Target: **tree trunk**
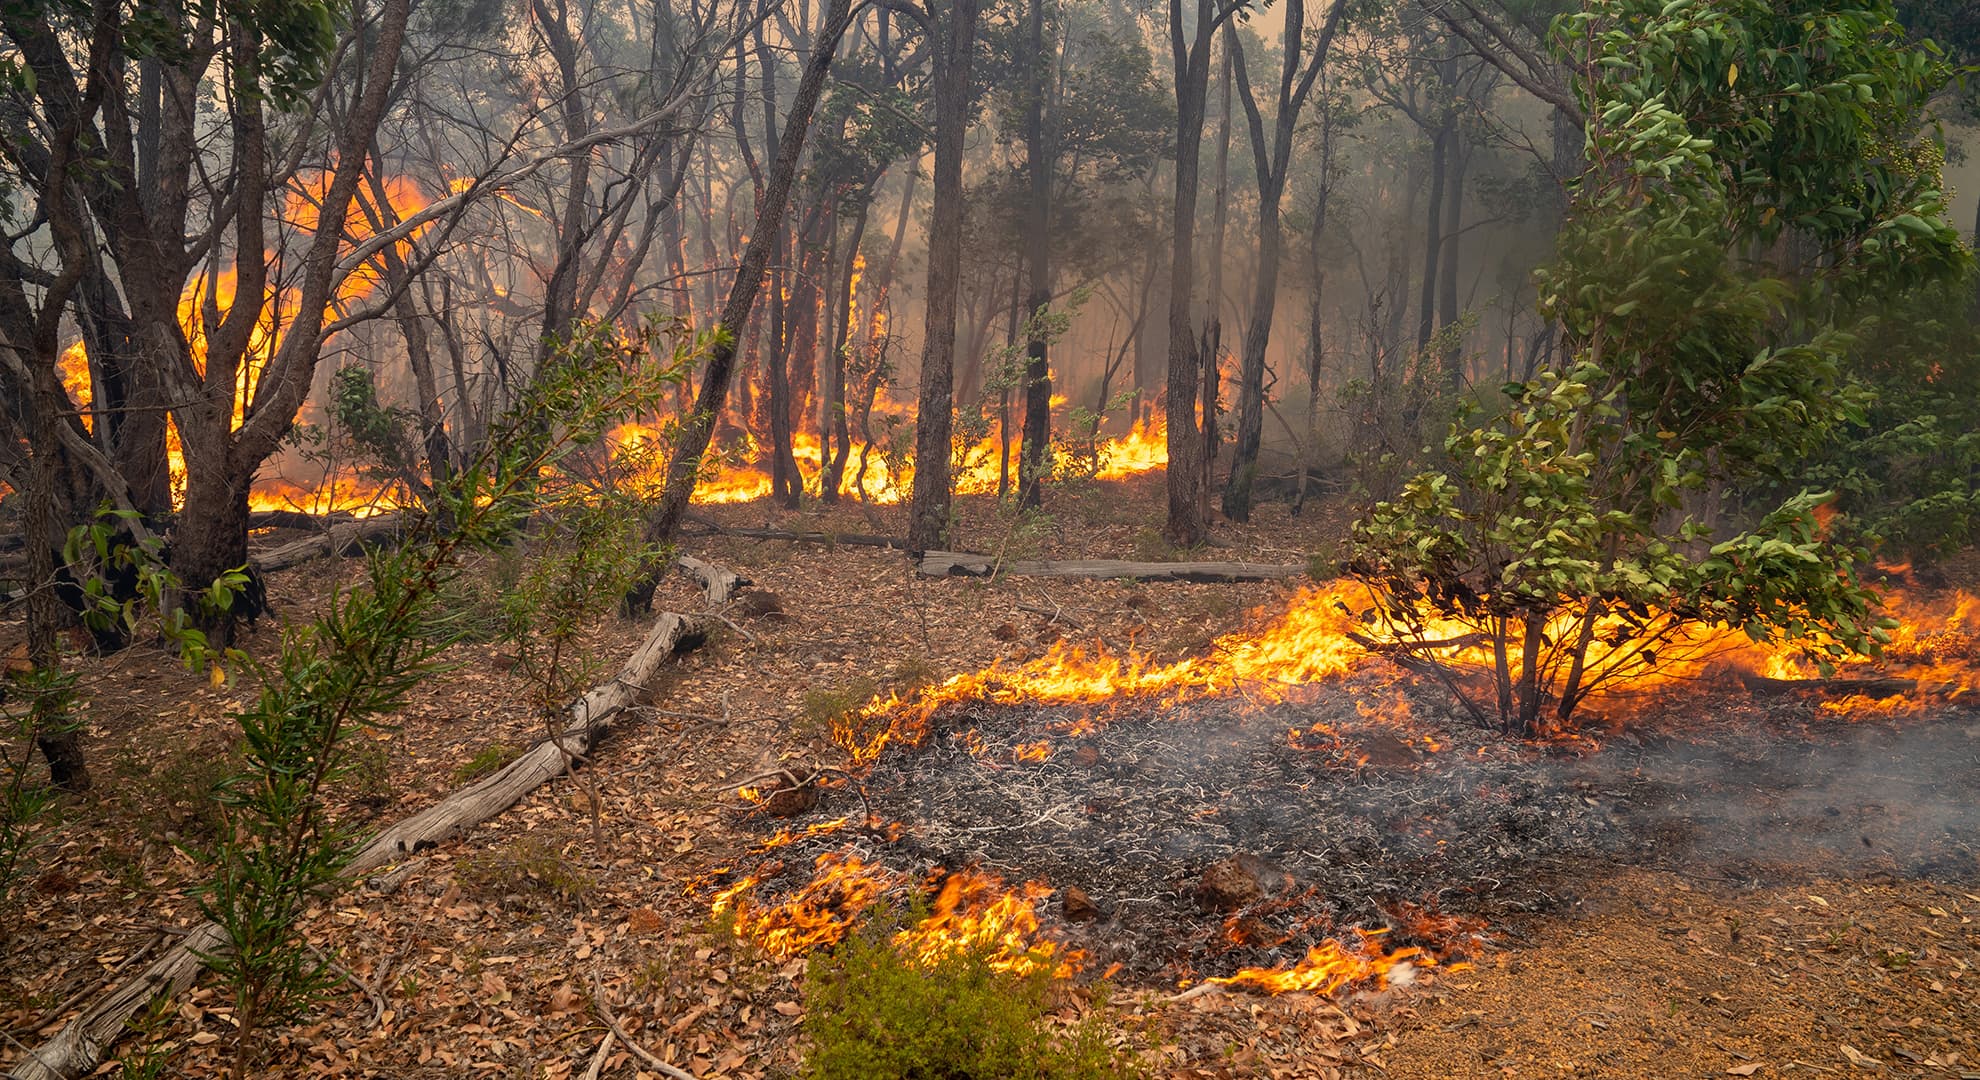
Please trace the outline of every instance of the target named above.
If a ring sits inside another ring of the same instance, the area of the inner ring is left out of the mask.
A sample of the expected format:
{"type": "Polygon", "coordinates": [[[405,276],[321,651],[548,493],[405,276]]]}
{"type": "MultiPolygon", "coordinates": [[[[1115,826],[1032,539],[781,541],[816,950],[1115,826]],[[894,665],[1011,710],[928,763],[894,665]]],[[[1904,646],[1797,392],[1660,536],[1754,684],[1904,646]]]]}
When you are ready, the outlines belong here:
{"type": "MultiPolygon", "coordinates": [[[[1028,19],[1032,72],[1026,108],[1027,163],[1030,189],[1026,234],[1030,292],[1027,306],[1033,318],[1050,304],[1052,296],[1049,250],[1050,206],[1053,152],[1047,141],[1045,116],[1046,68],[1051,61],[1044,50],[1042,0],[1030,0],[1028,19]]],[[[1042,503],[1042,488],[1050,463],[1050,414],[1052,390],[1046,340],[1035,326],[1027,345],[1024,428],[1020,469],[1020,506],[1037,507],[1042,503]]]]}
{"type": "Polygon", "coordinates": [[[1425,351],[1435,330],[1437,288],[1442,235],[1441,221],[1446,181],[1449,124],[1437,130],[1432,141],[1430,159],[1430,188],[1425,220],[1424,263],[1419,299],[1419,324],[1416,345],[1418,353],[1425,351]]]}
{"type": "MultiPolygon", "coordinates": [[[[36,407],[27,493],[26,550],[28,563],[27,628],[28,661],[37,672],[57,670],[60,662],[58,635],[61,620],[60,607],[55,591],[55,551],[49,539],[62,532],[57,493],[61,472],[57,437],[43,428],[67,421],[57,414],[54,402],[44,400],[36,407]]],[[[91,786],[78,728],[67,726],[67,716],[53,715],[41,701],[29,704],[35,718],[34,740],[47,762],[53,787],[79,793],[91,786]],[[51,722],[63,726],[63,730],[42,731],[42,724],[51,722]]]]}
{"type": "MultiPolygon", "coordinates": [[[[1444,209],[1438,226],[1442,236],[1439,259],[1439,310],[1438,329],[1442,330],[1456,323],[1459,317],[1458,280],[1464,184],[1469,155],[1462,142],[1462,134],[1453,125],[1446,152],[1448,157],[1444,209]]],[[[1462,390],[1465,376],[1465,366],[1462,342],[1452,340],[1441,357],[1447,391],[1454,396],[1462,390]]]]}
{"type": "MultiPolygon", "coordinates": [[[[826,336],[826,346],[821,352],[822,364],[818,366],[819,386],[817,423],[820,443],[820,496],[823,503],[834,504],[839,501],[843,464],[849,449],[845,444],[845,359],[842,348],[843,330],[852,293],[852,264],[858,252],[849,252],[841,274],[837,258],[840,239],[836,214],[826,217],[827,239],[819,260],[827,274],[837,277],[839,288],[831,298],[837,302],[822,308],[822,329],[826,336]]],[[[826,298],[828,291],[821,287],[818,291],[821,300],[826,298]]]]}
{"type": "Polygon", "coordinates": [[[1208,534],[1203,502],[1204,448],[1196,417],[1200,360],[1193,323],[1195,223],[1199,182],[1199,156],[1208,84],[1210,43],[1216,20],[1209,0],[1196,0],[1194,45],[1184,42],[1182,0],[1169,0],[1169,24],[1176,105],[1176,168],[1172,221],[1167,390],[1168,510],[1165,534],[1171,542],[1185,547],[1200,544],[1208,534]]]}
{"type": "Polygon", "coordinates": [[[1223,284],[1229,212],[1229,177],[1228,164],[1232,132],[1232,93],[1239,59],[1234,30],[1227,27],[1220,78],[1220,109],[1213,198],[1213,230],[1209,262],[1207,322],[1198,354],[1202,365],[1201,425],[1203,449],[1202,476],[1198,490],[1207,522],[1216,463],[1221,441],[1219,419],[1222,343],[1223,284]]]}
{"type": "Polygon", "coordinates": [[[969,115],[971,69],[978,10],[977,0],[954,0],[944,18],[934,4],[934,85],[935,110],[933,200],[929,233],[929,264],[918,402],[915,457],[908,537],[910,549],[925,550],[942,546],[948,535],[953,482],[951,477],[954,360],[963,222],[962,166],[969,115]]]}
{"type": "MultiPolygon", "coordinates": [[[[671,542],[685,512],[715,425],[724,408],[736,358],[735,342],[746,325],[775,243],[776,223],[785,212],[811,120],[831,66],[833,54],[849,23],[850,0],[831,0],[826,21],[808,60],[780,140],[778,152],[741,266],[725,303],[721,323],[727,340],[713,347],[692,414],[681,426],[669,461],[666,484],[659,509],[649,521],[645,537],[650,544],[671,542]]],[[[655,582],[650,579],[637,585],[627,599],[629,608],[649,609],[655,582]]]]}
{"type": "Polygon", "coordinates": [[[1259,263],[1251,316],[1244,341],[1240,374],[1238,426],[1230,473],[1224,490],[1223,513],[1239,523],[1248,521],[1262,435],[1266,351],[1275,311],[1282,246],[1279,184],[1270,179],[1261,179],[1259,219],[1259,263]]]}

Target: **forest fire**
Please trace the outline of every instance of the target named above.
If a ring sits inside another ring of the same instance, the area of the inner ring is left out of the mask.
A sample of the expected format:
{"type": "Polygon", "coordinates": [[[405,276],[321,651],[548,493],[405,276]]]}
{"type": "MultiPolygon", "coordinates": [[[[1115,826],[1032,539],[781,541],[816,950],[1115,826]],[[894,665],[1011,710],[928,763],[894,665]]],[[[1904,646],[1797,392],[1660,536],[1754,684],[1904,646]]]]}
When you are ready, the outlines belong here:
{"type": "MultiPolygon", "coordinates": [[[[894,939],[907,955],[999,939],[998,956],[1047,950],[1058,974],[1124,964],[1135,977],[1276,994],[1406,986],[1466,964],[1486,942],[1482,918],[1428,911],[1409,896],[1435,896],[1468,879],[1480,899],[1518,893],[1528,859],[1663,857],[1664,819],[1719,790],[1745,791],[1753,768],[1807,772],[1810,786],[1851,782],[1833,762],[1918,754],[1973,731],[1922,724],[1893,750],[1875,725],[1818,726],[1826,716],[1869,721],[1965,704],[1975,662],[1972,595],[1892,591],[1884,607],[1895,622],[1884,657],[1847,660],[1826,677],[1794,642],[1761,647],[1736,630],[1696,630],[1668,663],[1604,707],[1605,725],[1659,727],[1693,738],[1724,737],[1665,717],[1674,693],[1704,693],[1754,715],[1717,775],[1700,780],[1694,755],[1618,735],[1615,747],[1553,733],[1521,744],[1459,722],[1440,686],[1384,661],[1396,657],[1360,586],[1337,584],[1301,589],[1280,613],[1179,662],[1064,644],[1028,663],[958,676],[917,696],[876,699],[837,733],[864,770],[860,797],[890,830],[848,842],[842,818],[776,833],[777,860],[817,851],[818,878],[766,907],[751,899],[767,880],[748,876],[717,899],[737,912],[739,930],[770,949],[802,951],[839,941],[883,895],[908,890],[935,865],[1024,866],[1024,884],[1012,887],[989,875],[949,875],[930,919],[894,939]],[[1152,941],[1183,939],[1204,953],[1178,969],[1150,963],[1152,941]],[[1536,834],[1521,844],[1478,847],[1463,840],[1505,828],[1509,812],[1536,834]],[[1098,896],[1178,896],[1178,909],[1096,905],[1098,896]],[[1038,916],[1057,894],[1070,922],[1046,928],[1038,916]],[[1633,791],[1613,812],[1586,791],[1633,791]],[[1795,748],[1806,739],[1839,743],[1812,760],[1795,748]],[[1176,860],[1212,867],[1178,884],[1176,860]],[[1200,927],[1193,906],[1228,915],[1200,927]]],[[[1946,857],[1930,823],[1891,822],[1890,857],[1935,865],[1946,857]]],[[[1864,858],[1832,824],[1774,823],[1794,832],[1776,848],[1864,858]]],[[[1493,657],[1469,642],[1442,656],[1448,675],[1462,683],[1493,657]]],[[[1682,856],[1724,858],[1731,845],[1698,833],[1682,856]]],[[[1936,806],[1948,774],[1936,768],[1918,781],[1936,806]]]]}
{"type": "MultiPolygon", "coordinates": [[[[848,454],[849,464],[839,494],[879,505],[899,505],[906,499],[912,484],[912,461],[895,464],[897,456],[882,446],[857,441],[848,454]]],[[[1121,436],[1097,440],[1093,446],[1094,480],[1119,480],[1161,469],[1167,464],[1166,428],[1159,419],[1152,423],[1139,422],[1121,436]]],[[[711,455],[701,468],[692,502],[703,504],[745,503],[768,497],[774,489],[766,451],[755,451],[741,464],[722,454],[711,455]]],[[[656,497],[665,480],[665,452],[673,445],[668,429],[643,422],[629,422],[615,427],[608,437],[639,490],[656,497]]],[[[1001,441],[993,432],[956,457],[963,465],[953,478],[957,494],[985,495],[998,493],[1000,474],[1008,481],[1008,472],[999,468],[1001,441]]],[[[817,496],[824,472],[824,449],[816,434],[798,431],[792,438],[792,454],[810,493],[817,496]]],[[[911,415],[907,406],[889,402],[882,394],[874,408],[893,411],[902,418],[911,415]]]]}
{"type": "MultiPolygon", "coordinates": [[[[996,877],[968,870],[939,876],[940,884],[926,915],[893,934],[892,944],[911,960],[929,967],[963,954],[985,958],[992,967],[1021,974],[1048,969],[1060,977],[1069,977],[1079,965],[1080,955],[1043,936],[1036,908],[1053,890],[1035,881],[1012,890],[996,877]]],[[[760,880],[748,876],[716,894],[711,907],[717,917],[729,919],[734,930],[774,956],[789,958],[834,945],[851,932],[861,916],[891,897],[900,901],[915,883],[911,877],[840,851],[818,856],[815,876],[801,889],[774,906],[758,907],[751,897],[760,880]]]]}

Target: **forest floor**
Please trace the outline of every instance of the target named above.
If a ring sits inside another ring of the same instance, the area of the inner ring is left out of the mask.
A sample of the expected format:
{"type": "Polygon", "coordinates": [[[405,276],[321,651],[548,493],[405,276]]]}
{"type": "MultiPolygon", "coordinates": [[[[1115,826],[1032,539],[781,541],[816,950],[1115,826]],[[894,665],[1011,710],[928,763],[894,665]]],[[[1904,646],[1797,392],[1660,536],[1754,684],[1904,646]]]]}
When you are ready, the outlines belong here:
{"type": "MultiPolygon", "coordinates": [[[[693,535],[682,546],[782,597],[782,615],[752,619],[682,658],[643,716],[616,728],[585,780],[559,779],[501,816],[312,912],[309,936],[346,971],[345,991],[275,1040],[261,1076],[582,1077],[607,1034],[592,1003],[601,999],[645,1048],[703,1080],[793,1076],[802,1061],[803,961],[768,958],[714,926],[706,887],[763,835],[734,797],[735,782],[785,763],[838,764],[820,715],[832,705],[1039,655],[1061,636],[1180,659],[1285,603],[1301,582],[1224,585],[920,578],[895,550],[693,535]]],[[[1504,912],[1475,968],[1435,972],[1408,987],[1331,999],[1226,992],[1173,1001],[1174,987],[1126,986],[1104,1008],[1118,1039],[1161,1077],[1980,1076],[1980,881],[1813,866],[1753,884],[1674,867],[1590,867],[1542,911],[1504,912]]],[[[196,920],[197,849],[212,836],[211,794],[234,741],[229,714],[254,688],[236,682],[217,688],[147,648],[82,663],[95,791],[69,808],[0,938],[0,1066],[54,1032],[79,1004],[136,969],[196,920]]],[[[499,643],[453,645],[449,668],[367,742],[338,799],[351,820],[378,826],[421,809],[542,737],[546,721],[499,643]]],[[[1018,529],[985,500],[962,500],[964,547],[1027,557],[1172,558],[1157,534],[1163,481],[1152,475],[1054,499],[1051,517],[1018,529]]],[[[167,1075],[217,1076],[230,1055],[231,1013],[210,981],[153,1016],[127,1044],[169,1056],[167,1075]]],[[[1209,558],[1298,564],[1338,543],[1346,511],[1324,503],[1295,518],[1273,503],[1249,526],[1222,525],[1209,558]]],[[[725,525],[897,534],[900,508],[783,511],[752,503],[703,509],[725,525]]],[[[357,562],[328,559],[275,577],[270,597],[291,621],[321,609],[331,585],[355,578],[357,562]]],[[[588,633],[584,653],[605,676],[637,645],[645,626],[607,618],[588,633]]],[[[670,576],[655,608],[699,610],[693,583],[670,576]]],[[[660,1075],[617,1046],[599,1076],[660,1075]]],[[[245,644],[267,656],[279,635],[266,621],[245,644]]],[[[455,599],[470,617],[493,601],[471,589],[455,599]]],[[[0,621],[0,647],[13,647],[21,627],[0,621]]],[[[1075,992],[1062,1009],[1069,1020],[1088,1008],[1075,992]]]]}

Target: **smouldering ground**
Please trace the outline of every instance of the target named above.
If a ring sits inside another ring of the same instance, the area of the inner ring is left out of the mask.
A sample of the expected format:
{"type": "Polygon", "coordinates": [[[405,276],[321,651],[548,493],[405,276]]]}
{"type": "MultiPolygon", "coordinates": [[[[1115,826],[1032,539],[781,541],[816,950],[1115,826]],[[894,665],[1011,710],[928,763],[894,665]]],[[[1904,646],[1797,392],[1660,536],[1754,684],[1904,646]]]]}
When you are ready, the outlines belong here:
{"type": "MultiPolygon", "coordinates": [[[[763,837],[764,824],[738,813],[732,783],[779,764],[833,763],[815,708],[827,696],[849,697],[1038,655],[1061,636],[1133,645],[1165,660],[1198,653],[1255,607],[1282,605],[1294,586],[924,580],[896,552],[693,536],[691,552],[739,569],[783,598],[785,616],[747,621],[688,658],[658,692],[657,711],[616,735],[599,758],[603,811],[597,841],[581,784],[554,783],[490,824],[431,853],[386,892],[368,886],[324,907],[312,922],[312,937],[335,951],[353,979],[315,1020],[287,1031],[262,1074],[399,1077],[582,1075],[604,1029],[587,1004],[594,992],[653,1050],[704,1078],[788,1076],[796,1068],[802,968],[733,943],[708,926],[710,887],[763,837]]],[[[1979,1057],[1972,965],[1980,962],[1970,861],[1934,866],[1907,857],[1817,866],[1761,851],[1749,864],[1713,855],[1714,873],[1648,859],[1654,868],[1616,871],[1575,854],[1572,862],[1510,883],[1533,903],[1501,903],[1498,944],[1477,967],[1408,990],[1336,1001],[1214,993],[1176,1004],[1133,995],[1112,1006],[1123,1040],[1143,1048],[1160,1077],[1718,1076],[1752,1063],[1761,1077],[1859,1069],[1842,1048],[1882,1063],[1891,1075],[1958,1076],[1979,1057]]],[[[228,705],[247,688],[216,690],[142,651],[88,664],[99,791],[73,810],[25,913],[8,929],[0,1005],[12,1037],[1,1056],[52,1032],[66,1008],[139,952],[191,920],[196,865],[173,846],[198,841],[208,763],[226,743],[228,705]]],[[[460,783],[456,771],[495,745],[527,744],[541,728],[496,645],[471,645],[376,745],[376,763],[345,794],[353,813],[398,818],[460,783]]],[[[1709,739],[1697,755],[1651,732],[1540,760],[1593,786],[1560,804],[1575,827],[1591,828],[1619,812],[1611,791],[1656,782],[1660,806],[1736,788],[1744,750],[1709,739]],[[1675,775],[1599,776],[1636,759],[1670,763],[1675,775]]],[[[979,550],[1067,556],[1159,557],[1160,476],[1063,499],[1041,537],[1001,526],[983,506],[965,501],[966,545],[979,550]]],[[[210,987],[158,1020],[147,1035],[182,1076],[216,1076],[231,1026],[210,987]]],[[[1340,517],[1270,508],[1207,557],[1299,563],[1339,534],[1340,517]]],[[[1274,742],[1270,760],[1315,782],[1378,799],[1417,774],[1406,765],[1354,768],[1341,754],[1274,742]]],[[[883,533],[899,529],[899,510],[781,513],[758,503],[711,509],[726,524],[883,533]]],[[[1174,730],[1144,741],[1153,718],[1103,730],[1095,768],[1191,757],[1174,730]]],[[[1861,820],[1889,832],[1910,808],[1895,799],[1783,806],[1780,821],[1811,811],[1845,834],[1861,820]]],[[[349,563],[328,562],[280,576],[273,588],[285,615],[305,615],[349,563]]],[[[615,664],[643,629],[601,623],[589,646],[615,664]]],[[[1118,778],[1136,814],[1161,791],[1130,772],[1118,778]]],[[[1076,745],[1042,776],[1074,783],[1084,774],[1076,745]]],[[[694,588],[671,579],[658,605],[698,608],[694,588]]],[[[1699,836],[1739,841],[1743,827],[1693,831],[1687,848],[1713,854],[1699,836]]],[[[1179,851],[1159,865],[1199,868],[1209,849],[1179,851]]],[[[899,774],[943,764],[937,756],[883,765],[899,774]]],[[[603,1075],[630,1078],[640,1071],[621,1051],[603,1075]]]]}

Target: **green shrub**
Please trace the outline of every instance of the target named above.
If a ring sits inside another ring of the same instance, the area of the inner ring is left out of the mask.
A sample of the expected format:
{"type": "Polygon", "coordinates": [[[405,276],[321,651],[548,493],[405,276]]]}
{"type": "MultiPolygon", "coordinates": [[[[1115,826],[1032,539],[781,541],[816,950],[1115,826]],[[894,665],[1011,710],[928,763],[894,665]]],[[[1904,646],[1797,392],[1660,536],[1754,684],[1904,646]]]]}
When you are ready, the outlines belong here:
{"type": "Polygon", "coordinates": [[[1135,1061],[1116,1054],[1105,1042],[1106,1030],[1095,1014],[1070,1031],[1052,1028],[1044,1015],[1053,990],[1051,974],[1042,971],[1027,977],[994,970],[986,950],[952,955],[927,966],[909,963],[889,944],[894,922],[876,919],[831,952],[814,955],[808,968],[805,1028],[811,1042],[803,1075],[811,1080],[1123,1080],[1142,1075],[1135,1061]]]}
{"type": "Polygon", "coordinates": [[[878,684],[868,678],[856,678],[841,687],[805,690],[801,699],[803,717],[795,727],[795,733],[803,737],[827,737],[843,722],[857,718],[859,711],[875,697],[879,690],[878,684]]]}

